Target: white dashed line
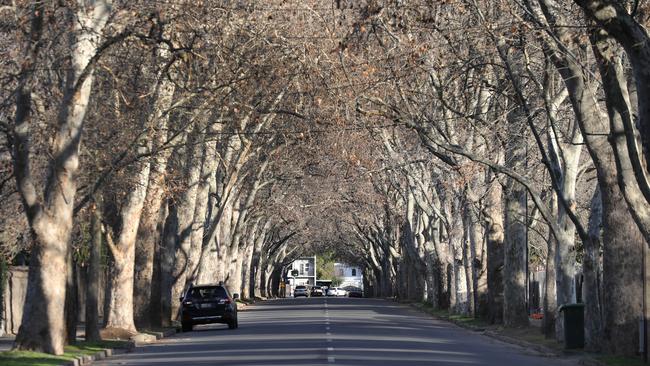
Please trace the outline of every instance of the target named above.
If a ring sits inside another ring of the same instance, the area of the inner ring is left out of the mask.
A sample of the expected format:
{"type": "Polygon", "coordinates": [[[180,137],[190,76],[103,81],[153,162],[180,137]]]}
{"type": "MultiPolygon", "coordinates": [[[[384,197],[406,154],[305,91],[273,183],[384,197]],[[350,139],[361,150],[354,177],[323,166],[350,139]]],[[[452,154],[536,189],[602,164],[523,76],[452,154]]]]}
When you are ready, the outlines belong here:
{"type": "Polygon", "coordinates": [[[329,343],[333,342],[332,341],[331,337],[330,339],[329,337],[326,341],[329,343]]]}
{"type": "Polygon", "coordinates": [[[333,347],[329,347],[328,346],[327,351],[330,352],[334,351],[334,348],[333,347]]]}
{"type": "Polygon", "coordinates": [[[326,332],[326,336],[330,337],[331,335],[331,333],[330,332],[326,332]]]}
{"type": "Polygon", "coordinates": [[[326,330],[328,330],[329,332],[330,328],[329,325],[328,327],[327,325],[326,330]]]}
{"type": "Polygon", "coordinates": [[[333,363],[335,362],[335,358],[333,357],[329,357],[327,358],[328,362],[329,363],[333,363]]]}

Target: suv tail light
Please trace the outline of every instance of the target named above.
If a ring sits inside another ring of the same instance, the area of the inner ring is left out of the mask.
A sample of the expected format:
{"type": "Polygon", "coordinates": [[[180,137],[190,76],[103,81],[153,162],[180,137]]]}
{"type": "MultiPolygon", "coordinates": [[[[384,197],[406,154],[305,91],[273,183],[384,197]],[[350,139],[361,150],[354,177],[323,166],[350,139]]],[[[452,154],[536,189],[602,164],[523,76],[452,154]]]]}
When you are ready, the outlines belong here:
{"type": "Polygon", "coordinates": [[[230,304],[232,303],[231,299],[227,298],[228,299],[223,299],[219,300],[219,304],[230,304]]]}

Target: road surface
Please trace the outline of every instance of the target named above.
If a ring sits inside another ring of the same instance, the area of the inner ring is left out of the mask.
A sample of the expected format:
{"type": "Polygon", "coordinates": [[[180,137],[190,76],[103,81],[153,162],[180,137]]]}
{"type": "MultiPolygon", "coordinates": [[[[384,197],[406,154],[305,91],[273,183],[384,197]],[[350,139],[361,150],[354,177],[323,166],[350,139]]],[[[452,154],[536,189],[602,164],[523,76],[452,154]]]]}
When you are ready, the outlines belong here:
{"type": "Polygon", "coordinates": [[[232,366],[255,365],[374,365],[390,366],[451,365],[545,366],[574,365],[572,361],[538,357],[519,347],[499,342],[482,335],[436,320],[407,307],[380,299],[316,298],[269,300],[239,314],[239,329],[230,330],[224,325],[197,326],[194,331],[177,335],[150,346],[139,348],[133,353],[117,356],[95,364],[104,365],[227,365],[232,366]]]}

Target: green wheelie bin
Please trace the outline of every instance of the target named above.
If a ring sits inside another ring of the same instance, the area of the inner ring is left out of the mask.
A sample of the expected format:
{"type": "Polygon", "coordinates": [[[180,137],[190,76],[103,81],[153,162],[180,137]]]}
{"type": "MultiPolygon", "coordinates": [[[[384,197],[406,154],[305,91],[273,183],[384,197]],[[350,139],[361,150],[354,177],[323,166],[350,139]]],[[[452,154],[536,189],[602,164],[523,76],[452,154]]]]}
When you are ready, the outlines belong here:
{"type": "Polygon", "coordinates": [[[584,304],[580,303],[576,303],[574,304],[567,304],[560,307],[560,311],[564,313],[564,322],[563,320],[564,327],[565,349],[571,349],[584,348],[585,339],[584,332],[584,304]]]}

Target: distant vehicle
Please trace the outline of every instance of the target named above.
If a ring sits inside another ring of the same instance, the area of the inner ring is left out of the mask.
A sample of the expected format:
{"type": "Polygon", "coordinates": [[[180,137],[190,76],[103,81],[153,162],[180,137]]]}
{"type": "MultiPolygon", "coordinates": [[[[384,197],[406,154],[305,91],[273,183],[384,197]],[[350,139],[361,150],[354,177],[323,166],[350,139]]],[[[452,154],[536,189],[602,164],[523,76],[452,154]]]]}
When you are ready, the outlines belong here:
{"type": "Polygon", "coordinates": [[[239,297],[237,293],[231,296],[226,288],[221,285],[201,285],[190,287],[184,295],[180,298],[181,304],[181,323],[183,332],[191,331],[194,325],[202,324],[221,323],[227,324],[230,329],[234,329],[238,328],[237,308],[235,300],[239,297]]]}
{"type": "Polygon", "coordinates": [[[350,297],[359,297],[359,298],[363,297],[363,290],[357,287],[348,287],[346,288],[347,292],[347,296],[350,297]]]}
{"type": "Polygon", "coordinates": [[[314,297],[323,296],[324,294],[322,289],[321,286],[313,286],[311,290],[311,292],[310,296],[314,297]]]}
{"type": "Polygon", "coordinates": [[[321,288],[326,289],[332,287],[332,280],[317,280],[315,284],[317,286],[321,286],[321,288]]]}
{"type": "Polygon", "coordinates": [[[298,285],[300,286],[296,286],[293,293],[294,298],[302,296],[307,297],[309,296],[309,294],[306,286],[298,285]]]}
{"type": "Polygon", "coordinates": [[[327,290],[327,296],[345,296],[347,295],[347,291],[345,289],[337,287],[332,287],[327,290]]]}

